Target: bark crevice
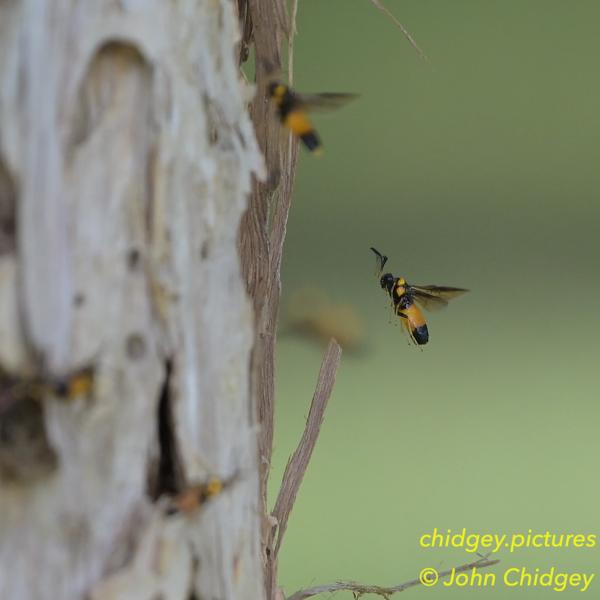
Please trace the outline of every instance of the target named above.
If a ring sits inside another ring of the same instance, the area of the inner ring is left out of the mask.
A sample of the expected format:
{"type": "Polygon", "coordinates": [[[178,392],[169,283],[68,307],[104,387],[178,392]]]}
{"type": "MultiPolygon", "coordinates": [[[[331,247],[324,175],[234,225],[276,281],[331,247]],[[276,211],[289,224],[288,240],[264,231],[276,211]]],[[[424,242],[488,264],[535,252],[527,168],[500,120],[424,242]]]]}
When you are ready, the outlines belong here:
{"type": "Polygon", "coordinates": [[[158,456],[157,461],[151,469],[149,480],[149,496],[156,501],[162,494],[173,495],[178,493],[184,488],[184,476],[183,467],[177,443],[176,427],[173,407],[174,393],[172,388],[173,360],[170,358],[165,361],[165,373],[163,382],[161,386],[159,401],[157,407],[157,434],[158,456]]]}
{"type": "Polygon", "coordinates": [[[18,194],[15,180],[11,175],[6,164],[0,154],[0,258],[5,255],[14,253],[16,248],[16,207],[18,194]]]}

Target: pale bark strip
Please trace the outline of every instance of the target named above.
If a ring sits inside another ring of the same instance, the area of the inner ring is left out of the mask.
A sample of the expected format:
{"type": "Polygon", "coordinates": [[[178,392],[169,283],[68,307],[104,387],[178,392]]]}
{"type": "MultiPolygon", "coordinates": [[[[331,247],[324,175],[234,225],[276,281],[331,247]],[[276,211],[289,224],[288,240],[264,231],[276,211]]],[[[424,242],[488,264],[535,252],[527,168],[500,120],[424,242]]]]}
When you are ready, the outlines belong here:
{"type": "Polygon", "coordinates": [[[277,558],[287,527],[288,519],[294,505],[296,497],[316,444],[327,406],[332,391],[341,357],[341,348],[335,340],[331,339],[323,359],[315,391],[313,397],[304,431],[298,446],[288,462],[282,479],[282,483],[273,512],[273,516],[277,523],[277,538],[274,550],[275,559],[277,558]]]}
{"type": "MultiPolygon", "coordinates": [[[[356,599],[364,594],[378,595],[386,599],[396,593],[402,592],[412,587],[423,585],[421,579],[417,578],[395,586],[389,587],[362,584],[354,582],[338,582],[304,589],[296,592],[287,598],[287,600],[303,600],[324,593],[331,593],[339,591],[352,591],[356,599]]],[[[494,560],[483,559],[466,564],[438,573],[438,578],[443,579],[449,576],[454,572],[459,573],[471,570],[475,568],[485,568],[498,564],[500,560],[494,560]]]]}
{"type": "Polygon", "coordinates": [[[17,250],[0,255],[0,362],[12,371],[24,372],[41,366],[57,374],[93,361],[98,375],[94,397],[66,403],[48,398],[43,407],[48,438],[59,459],[55,471],[30,484],[0,481],[0,598],[78,600],[94,591],[95,598],[186,600],[192,591],[198,597],[254,600],[264,597],[260,558],[256,418],[248,387],[250,351],[253,339],[252,313],[242,280],[236,244],[238,226],[251,185],[251,174],[263,168],[246,107],[250,94],[240,81],[234,50],[238,33],[231,0],[178,1],[8,0],[0,4],[0,171],[16,199],[17,250]],[[172,361],[171,399],[177,444],[184,473],[190,481],[241,470],[246,477],[200,514],[184,521],[167,519],[151,504],[146,487],[151,455],[157,455],[156,412],[167,359],[172,361]]]}

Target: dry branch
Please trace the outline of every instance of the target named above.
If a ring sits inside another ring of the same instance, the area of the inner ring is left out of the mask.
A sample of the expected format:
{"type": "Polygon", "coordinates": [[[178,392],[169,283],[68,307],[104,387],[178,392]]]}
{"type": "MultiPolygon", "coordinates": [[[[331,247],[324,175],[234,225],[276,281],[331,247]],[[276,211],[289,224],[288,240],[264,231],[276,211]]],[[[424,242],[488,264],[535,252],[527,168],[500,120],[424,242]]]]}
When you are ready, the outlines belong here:
{"type": "MultiPolygon", "coordinates": [[[[354,582],[339,582],[318,586],[297,591],[286,600],[304,600],[313,596],[324,593],[331,593],[339,591],[352,591],[356,599],[365,594],[374,594],[386,598],[396,593],[402,592],[409,588],[418,586],[423,584],[422,579],[417,578],[395,586],[389,587],[385,587],[374,585],[361,584],[354,582]]],[[[499,560],[490,560],[483,558],[480,560],[438,573],[438,579],[446,578],[453,573],[458,573],[478,568],[483,568],[492,566],[499,563],[499,560]]]]}
{"type": "Polygon", "coordinates": [[[277,539],[274,551],[275,558],[277,556],[286,530],[289,516],[293,507],[300,486],[307,468],[320,431],[328,401],[332,391],[341,357],[341,348],[335,340],[331,338],[323,360],[305,428],[297,448],[288,462],[283,477],[282,483],[273,512],[278,525],[277,539]]]}
{"type": "Polygon", "coordinates": [[[406,28],[391,12],[388,8],[384,6],[380,0],[370,0],[375,7],[382,12],[400,29],[411,45],[418,53],[421,57],[427,60],[427,56],[423,51],[418,45],[415,40],[410,33],[406,28]]]}

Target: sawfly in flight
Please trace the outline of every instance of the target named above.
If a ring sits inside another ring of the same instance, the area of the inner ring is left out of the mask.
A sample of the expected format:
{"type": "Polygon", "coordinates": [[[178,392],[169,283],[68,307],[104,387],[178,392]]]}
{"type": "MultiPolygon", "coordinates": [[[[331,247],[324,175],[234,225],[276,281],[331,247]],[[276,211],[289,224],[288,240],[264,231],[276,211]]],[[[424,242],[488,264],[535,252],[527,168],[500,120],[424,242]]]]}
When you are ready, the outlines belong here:
{"type": "Polygon", "coordinates": [[[391,299],[394,313],[400,317],[402,325],[408,333],[411,340],[418,345],[425,345],[429,340],[429,334],[426,320],[421,308],[431,311],[443,308],[447,305],[449,300],[465,293],[467,289],[443,286],[429,285],[420,286],[408,284],[404,277],[396,277],[391,273],[382,273],[389,257],[382,255],[376,248],[371,247],[377,258],[378,275],[380,279],[380,285],[389,295],[391,299]]]}
{"type": "Polygon", "coordinates": [[[322,143],[311,122],[308,113],[314,111],[325,111],[337,108],[356,98],[356,94],[340,93],[325,93],[310,95],[299,94],[288,86],[278,81],[274,81],[269,86],[267,91],[275,104],[280,120],[284,126],[291,130],[294,135],[299,138],[308,150],[314,154],[322,154],[322,143]]]}

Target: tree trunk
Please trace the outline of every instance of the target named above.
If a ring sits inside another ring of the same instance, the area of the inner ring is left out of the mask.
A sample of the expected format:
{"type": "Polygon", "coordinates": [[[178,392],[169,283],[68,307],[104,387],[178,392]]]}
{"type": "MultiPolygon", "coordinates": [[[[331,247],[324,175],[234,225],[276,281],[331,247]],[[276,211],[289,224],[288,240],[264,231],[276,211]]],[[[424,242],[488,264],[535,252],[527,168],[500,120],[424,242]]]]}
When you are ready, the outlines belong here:
{"type": "Polygon", "coordinates": [[[246,106],[251,94],[238,77],[236,14],[232,0],[175,1],[5,0],[0,1],[0,348],[4,392],[0,398],[0,598],[21,599],[259,599],[264,597],[261,555],[257,431],[249,368],[253,335],[253,312],[240,271],[237,247],[238,228],[254,173],[263,167],[246,106]],[[167,516],[157,498],[212,475],[225,478],[238,473],[237,482],[195,514],[167,516]],[[94,370],[93,392],[66,399],[50,393],[21,392],[26,381],[54,381],[89,364],[94,370]]]}

